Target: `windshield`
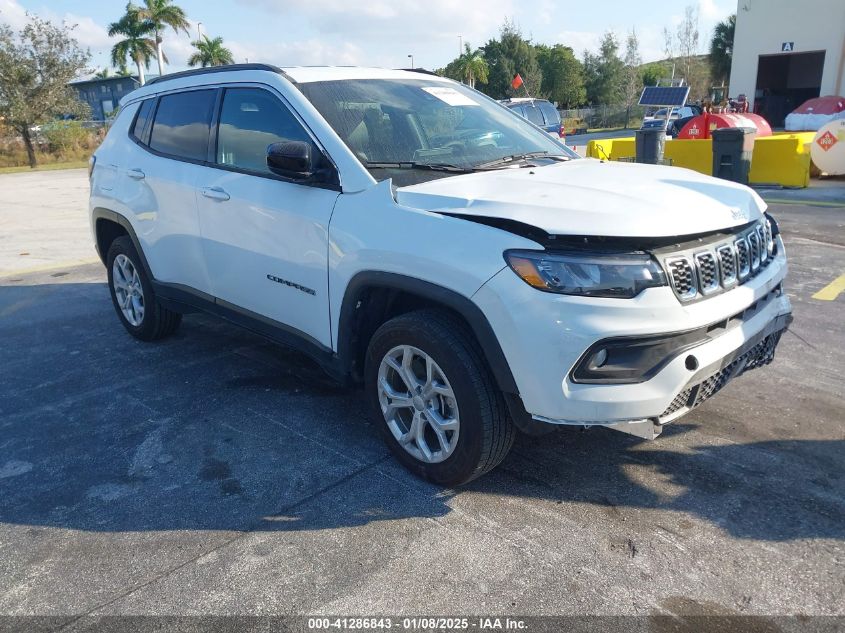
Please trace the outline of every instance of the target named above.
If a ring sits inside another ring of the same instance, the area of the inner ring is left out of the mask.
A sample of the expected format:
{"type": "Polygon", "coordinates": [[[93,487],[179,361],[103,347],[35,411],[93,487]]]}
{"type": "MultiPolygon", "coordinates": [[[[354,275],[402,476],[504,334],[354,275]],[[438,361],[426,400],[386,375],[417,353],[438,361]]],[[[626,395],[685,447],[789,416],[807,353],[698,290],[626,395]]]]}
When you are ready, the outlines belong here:
{"type": "Polygon", "coordinates": [[[307,83],[297,85],[350,149],[378,180],[393,178],[406,184],[478,169],[524,164],[529,160],[534,164],[578,157],[572,151],[516,114],[480,93],[463,85],[423,79],[363,79],[307,83]]]}

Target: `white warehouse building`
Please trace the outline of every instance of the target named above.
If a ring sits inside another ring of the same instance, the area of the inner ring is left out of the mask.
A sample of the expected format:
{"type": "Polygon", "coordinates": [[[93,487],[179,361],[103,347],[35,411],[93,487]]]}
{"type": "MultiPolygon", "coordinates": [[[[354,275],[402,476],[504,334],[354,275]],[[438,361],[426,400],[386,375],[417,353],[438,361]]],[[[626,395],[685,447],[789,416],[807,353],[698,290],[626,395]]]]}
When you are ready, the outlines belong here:
{"type": "Polygon", "coordinates": [[[751,102],[751,109],[767,118],[773,126],[782,126],[786,115],[809,98],[828,95],[842,96],[845,89],[845,0],[738,0],[732,67],[729,90],[731,96],[746,95],[751,102]]]}

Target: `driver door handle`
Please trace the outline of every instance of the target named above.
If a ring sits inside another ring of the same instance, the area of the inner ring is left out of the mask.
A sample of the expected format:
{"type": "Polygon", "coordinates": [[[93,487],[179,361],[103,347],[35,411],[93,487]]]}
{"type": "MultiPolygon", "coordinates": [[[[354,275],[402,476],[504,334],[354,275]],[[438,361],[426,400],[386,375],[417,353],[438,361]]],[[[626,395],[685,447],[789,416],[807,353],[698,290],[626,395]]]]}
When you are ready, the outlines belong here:
{"type": "Polygon", "coordinates": [[[202,195],[207,198],[214,200],[221,201],[226,201],[230,200],[230,195],[226,191],[219,187],[206,187],[201,190],[202,195]]]}
{"type": "Polygon", "coordinates": [[[142,170],[135,168],[137,169],[129,169],[126,174],[131,178],[137,180],[141,180],[145,178],[145,174],[142,170]]]}

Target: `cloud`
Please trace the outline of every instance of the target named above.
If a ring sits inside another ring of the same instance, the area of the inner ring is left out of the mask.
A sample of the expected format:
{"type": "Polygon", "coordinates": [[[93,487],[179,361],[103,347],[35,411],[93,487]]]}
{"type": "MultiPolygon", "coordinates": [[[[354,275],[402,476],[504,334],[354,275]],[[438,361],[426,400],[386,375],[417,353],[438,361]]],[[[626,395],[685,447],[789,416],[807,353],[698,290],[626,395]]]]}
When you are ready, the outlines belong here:
{"type": "Polygon", "coordinates": [[[0,22],[7,24],[17,30],[24,26],[26,22],[26,10],[15,0],[0,0],[0,22]]]}

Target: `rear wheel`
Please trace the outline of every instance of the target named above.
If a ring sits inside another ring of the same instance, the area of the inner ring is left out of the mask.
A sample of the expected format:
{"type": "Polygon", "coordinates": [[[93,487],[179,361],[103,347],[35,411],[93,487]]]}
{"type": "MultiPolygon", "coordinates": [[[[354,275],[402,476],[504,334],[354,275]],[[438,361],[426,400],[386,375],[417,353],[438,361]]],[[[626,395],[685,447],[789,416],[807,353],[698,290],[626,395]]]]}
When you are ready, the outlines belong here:
{"type": "Polygon", "coordinates": [[[433,310],[424,310],[399,316],[382,325],[373,336],[368,349],[365,371],[366,387],[373,412],[378,419],[387,444],[400,462],[421,477],[442,485],[460,485],[488,472],[502,461],[512,445],[515,431],[506,411],[502,396],[495,387],[489,371],[478,350],[474,339],[461,322],[446,313],[433,310]]]}
{"type": "Polygon", "coordinates": [[[140,263],[140,258],[131,239],[127,236],[122,236],[113,241],[108,251],[107,258],[108,281],[113,304],[121,322],[128,332],[137,338],[146,341],[158,340],[172,334],[179,326],[182,315],[161,306],[155,296],[152,285],[140,263]]]}

